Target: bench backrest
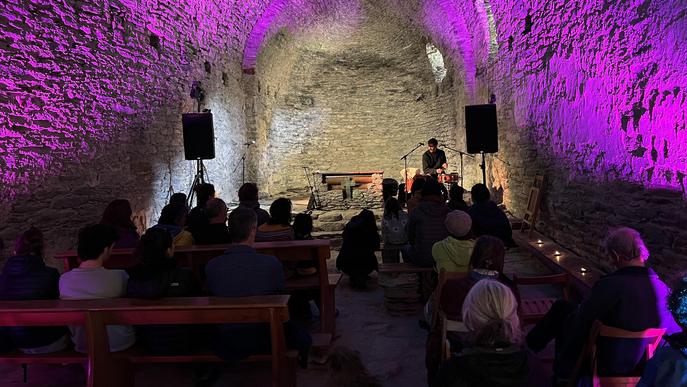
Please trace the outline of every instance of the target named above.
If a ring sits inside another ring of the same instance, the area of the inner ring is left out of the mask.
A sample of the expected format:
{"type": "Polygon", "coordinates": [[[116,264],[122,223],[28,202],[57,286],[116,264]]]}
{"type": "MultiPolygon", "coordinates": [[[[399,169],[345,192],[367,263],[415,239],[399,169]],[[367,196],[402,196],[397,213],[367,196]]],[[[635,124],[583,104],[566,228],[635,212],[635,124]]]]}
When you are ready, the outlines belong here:
{"type": "Polygon", "coordinates": [[[122,379],[122,366],[126,366],[127,359],[114,360],[109,352],[106,325],[121,324],[200,324],[265,322],[270,324],[271,330],[273,377],[276,386],[281,383],[284,373],[283,368],[286,363],[286,347],[283,327],[283,323],[289,320],[288,307],[288,295],[263,296],[235,298],[205,297],[171,298],[156,300],[124,299],[19,301],[0,301],[0,326],[30,326],[85,325],[88,339],[88,368],[87,385],[102,387],[117,386],[122,379]]]}
{"type": "MultiPolygon", "coordinates": [[[[315,259],[323,255],[325,262],[330,256],[330,242],[326,240],[305,240],[303,241],[263,242],[254,243],[253,247],[261,253],[272,255],[283,261],[299,261],[315,259]]],[[[175,255],[181,265],[193,268],[198,265],[204,265],[211,259],[223,254],[230,245],[222,244],[220,245],[196,245],[188,247],[182,247],[175,249],[175,255]]],[[[121,249],[113,249],[111,257],[105,264],[106,268],[117,269],[126,269],[137,265],[134,248],[123,248],[121,249]]],[[[78,266],[78,257],[75,251],[67,251],[56,254],[55,258],[64,262],[65,272],[78,266]]]]}

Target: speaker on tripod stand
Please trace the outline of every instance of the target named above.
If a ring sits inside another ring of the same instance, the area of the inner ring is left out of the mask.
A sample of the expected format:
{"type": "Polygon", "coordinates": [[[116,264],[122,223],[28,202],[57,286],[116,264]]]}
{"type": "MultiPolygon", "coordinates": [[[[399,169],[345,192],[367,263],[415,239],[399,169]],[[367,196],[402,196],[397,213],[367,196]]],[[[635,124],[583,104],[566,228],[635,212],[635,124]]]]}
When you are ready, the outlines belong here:
{"type": "Polygon", "coordinates": [[[492,104],[486,104],[482,105],[470,105],[465,107],[466,140],[467,152],[473,154],[482,154],[482,163],[479,165],[482,170],[483,184],[486,184],[486,178],[485,153],[494,153],[498,152],[498,133],[496,109],[496,105],[492,104]]]}
{"type": "Polygon", "coordinates": [[[192,205],[194,193],[197,186],[205,183],[205,168],[203,164],[203,160],[215,159],[214,129],[212,112],[204,112],[202,113],[190,113],[182,114],[182,122],[185,160],[196,160],[196,172],[188,196],[189,206],[192,205]]]}

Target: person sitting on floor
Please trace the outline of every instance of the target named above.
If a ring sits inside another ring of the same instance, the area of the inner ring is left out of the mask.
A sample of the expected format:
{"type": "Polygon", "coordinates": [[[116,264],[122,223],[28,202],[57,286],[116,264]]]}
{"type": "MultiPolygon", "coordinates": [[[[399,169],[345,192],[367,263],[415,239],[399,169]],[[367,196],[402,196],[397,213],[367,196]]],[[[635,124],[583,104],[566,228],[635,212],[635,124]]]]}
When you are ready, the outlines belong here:
{"type": "Polygon", "coordinates": [[[435,263],[432,254],[432,248],[435,243],[444,239],[449,235],[445,225],[445,220],[449,210],[446,204],[442,199],[439,183],[432,179],[430,179],[425,182],[422,193],[422,199],[415,210],[410,213],[409,218],[408,228],[410,248],[406,249],[408,261],[416,265],[424,267],[433,267],[435,263]]]}
{"type": "MultiPolygon", "coordinates": [[[[141,238],[135,254],[140,264],[130,270],[130,276],[128,280],[126,297],[133,298],[155,299],[165,297],[175,297],[194,296],[200,294],[200,288],[192,272],[188,269],[178,267],[174,255],[174,249],[172,237],[167,231],[161,228],[150,228],[141,238]]],[[[178,354],[186,352],[192,347],[196,338],[189,326],[160,325],[136,326],[138,338],[151,353],[160,354],[178,354]]]]}
{"type": "Polygon", "coordinates": [[[195,238],[200,231],[208,224],[208,218],[205,212],[207,202],[211,199],[215,197],[215,188],[213,184],[205,183],[195,185],[194,190],[196,194],[197,202],[197,206],[190,210],[187,217],[187,222],[186,226],[195,238]]]}
{"type": "Polygon", "coordinates": [[[369,275],[372,271],[378,270],[378,263],[374,251],[379,249],[380,241],[374,213],[369,210],[362,210],[359,214],[353,217],[346,225],[342,235],[342,245],[336,263],[337,268],[349,276],[351,288],[362,289],[367,288],[367,282],[369,275]]]}
{"type": "MultiPolygon", "coordinates": [[[[570,378],[577,360],[589,335],[592,324],[597,320],[605,325],[632,331],[638,331],[650,328],[665,328],[668,335],[680,331],[666,307],[669,289],[659,278],[656,273],[645,265],[649,252],[637,231],[630,228],[620,228],[610,232],[606,241],[606,250],[609,258],[618,268],[615,272],[599,279],[593,287],[588,298],[578,306],[563,300],[556,301],[546,315],[527,335],[527,344],[535,352],[543,350],[551,340],[555,340],[555,349],[554,372],[557,378],[564,379],[570,378]]],[[[613,354],[609,356],[600,356],[599,371],[602,375],[630,375],[641,360],[643,350],[639,351],[637,346],[644,344],[636,340],[618,340],[598,342],[597,351],[601,354],[613,354]]]]}
{"type": "Polygon", "coordinates": [[[227,220],[227,205],[221,198],[211,198],[206,202],[205,214],[208,219],[208,224],[198,229],[199,231],[194,235],[194,239],[198,245],[221,244],[227,244],[231,242],[230,234],[226,224],[227,220]]]}
{"type": "Polygon", "coordinates": [[[385,208],[381,223],[382,239],[384,243],[384,247],[382,251],[382,263],[399,263],[401,250],[407,247],[408,239],[407,227],[408,223],[408,216],[406,212],[402,210],[400,204],[396,198],[390,197],[385,203],[385,208]]]}
{"type": "Polygon", "coordinates": [[[136,246],[139,240],[139,235],[137,231],[137,228],[131,219],[132,211],[129,201],[125,199],[117,199],[108,204],[103,214],[99,224],[108,225],[114,228],[118,236],[118,238],[115,244],[115,248],[132,248],[136,246]]]}
{"type": "Polygon", "coordinates": [[[687,277],[683,277],[673,287],[668,300],[668,307],[677,324],[681,327],[682,331],[666,337],[665,338],[666,343],[656,351],[654,355],[645,366],[644,373],[637,387],[687,386],[687,277]]]}
{"type": "Polygon", "coordinates": [[[158,224],[151,228],[160,228],[170,233],[173,239],[174,246],[178,247],[183,246],[190,246],[194,244],[193,236],[189,231],[185,230],[185,227],[188,211],[186,204],[173,203],[175,204],[168,204],[162,209],[158,224]]]}
{"type": "Polygon", "coordinates": [[[471,193],[473,205],[467,211],[471,216],[473,224],[473,232],[475,236],[488,235],[496,236],[502,240],[507,247],[514,247],[515,243],[512,238],[512,229],[509,221],[506,215],[490,198],[490,193],[486,185],[479,183],[472,187],[471,193]]]}
{"type": "MultiPolygon", "coordinates": [[[[206,266],[207,287],[213,295],[224,297],[241,297],[280,294],[284,294],[285,282],[282,264],[276,257],[259,253],[252,247],[257,230],[257,217],[253,210],[237,207],[229,216],[229,226],[232,237],[232,244],[222,255],[212,259],[206,266]]],[[[268,324],[225,324],[220,327],[216,350],[219,356],[227,360],[239,360],[250,355],[270,352],[270,332],[268,324]]],[[[289,321],[284,325],[287,345],[299,351],[299,363],[303,368],[307,365],[308,352],[313,340],[309,334],[289,321]]]]}
{"type": "MultiPolygon", "coordinates": [[[[15,245],[15,255],[9,258],[5,264],[0,275],[0,300],[36,300],[59,299],[59,272],[54,268],[46,267],[43,256],[44,245],[43,234],[39,229],[32,227],[17,238],[15,245]]],[[[40,354],[60,351],[66,349],[70,344],[67,327],[11,327],[6,330],[14,347],[27,354],[40,354]]]]}
{"type": "Polygon", "coordinates": [[[260,208],[258,186],[254,183],[244,183],[238,191],[239,203],[238,208],[246,208],[254,210],[256,213],[258,221],[258,227],[268,222],[270,218],[270,214],[264,209],[260,208]]]}
{"type": "Polygon", "coordinates": [[[459,386],[474,387],[484,386],[505,387],[509,386],[518,387],[528,385],[528,357],[521,344],[522,336],[518,314],[518,303],[515,296],[508,287],[497,281],[484,278],[474,285],[467,294],[462,310],[462,319],[469,332],[470,338],[469,343],[440,367],[435,386],[442,387],[455,387],[459,386]]]}
{"type": "Polygon", "coordinates": [[[464,188],[460,186],[456,183],[452,183],[449,190],[449,200],[447,204],[450,210],[454,211],[457,210],[463,211],[467,211],[468,207],[467,203],[464,201],[463,196],[464,192],[464,188]]]}
{"type": "Polygon", "coordinates": [[[256,238],[257,243],[258,242],[287,241],[294,240],[294,231],[290,224],[292,215],[292,204],[290,200],[286,198],[277,198],[271,205],[269,210],[270,218],[266,223],[258,227],[256,238]]]}
{"type": "Polygon", "coordinates": [[[437,271],[444,270],[455,273],[461,272],[466,273],[468,269],[470,258],[474,244],[471,231],[472,221],[469,215],[465,211],[455,210],[447,214],[445,221],[445,225],[448,232],[449,236],[442,240],[435,243],[432,248],[432,256],[436,264],[437,271]]]}
{"type": "MultiPolygon", "coordinates": [[[[81,300],[111,298],[117,298],[125,295],[128,276],[124,270],[109,270],[104,267],[104,263],[108,260],[118,238],[115,229],[107,225],[98,224],[85,227],[79,231],[77,253],[81,262],[79,267],[62,274],[59,280],[60,299],[69,300],[81,300]]],[[[124,351],[135,343],[135,332],[131,326],[107,325],[110,352],[124,351]]],[[[85,353],[87,349],[86,332],[84,326],[71,326],[72,337],[76,351],[85,353]]]]}

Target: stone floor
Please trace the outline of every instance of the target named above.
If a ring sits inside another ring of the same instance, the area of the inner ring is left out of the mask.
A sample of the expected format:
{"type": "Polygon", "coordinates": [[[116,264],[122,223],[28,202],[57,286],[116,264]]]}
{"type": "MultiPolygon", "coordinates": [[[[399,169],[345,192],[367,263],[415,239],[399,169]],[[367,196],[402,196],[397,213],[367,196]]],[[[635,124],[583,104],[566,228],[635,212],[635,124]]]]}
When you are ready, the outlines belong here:
{"type": "MultiPolygon", "coordinates": [[[[419,315],[398,317],[390,316],[383,306],[383,290],[373,280],[369,289],[365,291],[353,291],[348,285],[348,281],[346,276],[336,291],[336,301],[340,314],[337,320],[338,337],[333,343],[360,351],[364,362],[372,373],[379,377],[385,386],[404,387],[426,386],[424,360],[426,332],[418,326],[419,315]]],[[[36,365],[29,367],[29,380],[27,384],[22,383],[21,366],[0,366],[0,386],[84,386],[84,372],[79,366],[46,366],[36,365]]],[[[161,365],[141,367],[137,371],[136,386],[193,386],[193,365],[161,365]]],[[[270,386],[269,365],[253,364],[222,367],[220,378],[213,386],[270,386]]],[[[508,251],[505,272],[523,275],[546,273],[546,269],[535,260],[517,250],[508,251]]],[[[311,363],[309,368],[298,372],[298,385],[302,387],[322,387],[327,379],[327,367],[311,363]]],[[[546,371],[537,370],[542,385],[546,379],[546,371]]],[[[334,271],[336,250],[329,264],[334,271]]]]}

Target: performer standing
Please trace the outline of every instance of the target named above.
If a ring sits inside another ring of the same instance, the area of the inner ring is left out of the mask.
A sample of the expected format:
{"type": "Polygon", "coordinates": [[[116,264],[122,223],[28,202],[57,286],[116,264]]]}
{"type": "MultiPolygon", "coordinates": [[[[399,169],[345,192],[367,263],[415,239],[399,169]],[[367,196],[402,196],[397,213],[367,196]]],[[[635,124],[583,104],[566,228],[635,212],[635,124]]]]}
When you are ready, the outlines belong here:
{"type": "Polygon", "coordinates": [[[422,158],[423,164],[423,174],[431,175],[435,177],[439,174],[443,173],[447,166],[447,162],[445,152],[442,150],[438,149],[438,142],[435,138],[431,138],[428,142],[428,150],[424,153],[422,158]]]}

